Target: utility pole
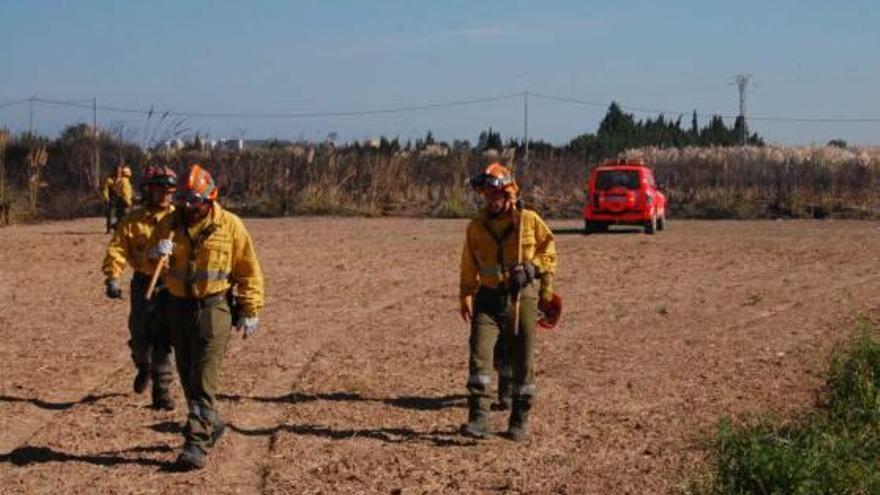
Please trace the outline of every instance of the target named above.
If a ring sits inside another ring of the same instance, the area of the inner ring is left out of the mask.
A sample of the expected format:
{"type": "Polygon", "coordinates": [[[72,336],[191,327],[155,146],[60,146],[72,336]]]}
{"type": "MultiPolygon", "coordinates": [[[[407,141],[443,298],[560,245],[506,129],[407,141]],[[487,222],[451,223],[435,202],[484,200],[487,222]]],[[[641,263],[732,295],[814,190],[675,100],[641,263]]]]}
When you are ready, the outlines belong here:
{"type": "Polygon", "coordinates": [[[748,132],[746,117],[746,91],[751,81],[752,75],[748,74],[739,74],[734,77],[734,83],[738,86],[739,100],[739,120],[740,118],[742,123],[741,136],[741,143],[744,147],[747,144],[748,132]]]}
{"type": "Polygon", "coordinates": [[[29,134],[32,135],[34,134],[34,96],[32,96],[28,99],[29,105],[29,134]]]}
{"type": "Polygon", "coordinates": [[[97,124],[97,108],[96,97],[93,97],[92,105],[93,115],[93,125],[92,129],[93,135],[93,172],[94,182],[96,189],[100,189],[100,166],[99,143],[97,124]]]}
{"type": "Polygon", "coordinates": [[[528,165],[529,155],[529,148],[528,125],[528,100],[529,92],[525,90],[523,94],[524,98],[524,164],[528,165]]]}

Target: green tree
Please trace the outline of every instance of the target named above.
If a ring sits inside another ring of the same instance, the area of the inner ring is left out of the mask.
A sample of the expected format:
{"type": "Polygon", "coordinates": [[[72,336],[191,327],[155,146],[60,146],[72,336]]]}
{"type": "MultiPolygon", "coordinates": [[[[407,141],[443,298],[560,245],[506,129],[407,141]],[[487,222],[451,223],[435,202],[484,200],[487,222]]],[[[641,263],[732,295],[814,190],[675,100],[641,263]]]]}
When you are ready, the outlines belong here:
{"type": "Polygon", "coordinates": [[[494,131],[492,127],[487,130],[481,132],[478,138],[477,150],[482,151],[493,149],[500,152],[503,148],[503,141],[500,132],[494,131]]]}

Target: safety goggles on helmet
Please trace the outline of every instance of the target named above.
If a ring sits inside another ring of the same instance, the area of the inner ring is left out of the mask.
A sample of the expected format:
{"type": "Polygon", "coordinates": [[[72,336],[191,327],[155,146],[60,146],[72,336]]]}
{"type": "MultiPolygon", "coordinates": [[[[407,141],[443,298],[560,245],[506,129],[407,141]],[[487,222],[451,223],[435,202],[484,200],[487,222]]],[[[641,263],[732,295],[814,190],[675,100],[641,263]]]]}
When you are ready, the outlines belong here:
{"type": "Polygon", "coordinates": [[[471,188],[479,189],[496,188],[498,189],[503,188],[513,183],[513,177],[509,175],[499,177],[486,173],[482,173],[473,177],[470,181],[471,188]]]}
{"type": "Polygon", "coordinates": [[[191,190],[183,189],[179,189],[175,192],[174,199],[175,203],[186,206],[187,205],[201,205],[210,202],[209,199],[191,190]]]}
{"type": "Polygon", "coordinates": [[[177,187],[177,175],[172,168],[165,166],[150,166],[145,170],[144,177],[144,184],[148,186],[155,186],[169,189],[173,189],[177,187]]]}
{"type": "Polygon", "coordinates": [[[147,184],[150,186],[155,186],[167,188],[171,189],[177,187],[177,178],[173,176],[167,175],[156,175],[151,177],[147,184]]]}

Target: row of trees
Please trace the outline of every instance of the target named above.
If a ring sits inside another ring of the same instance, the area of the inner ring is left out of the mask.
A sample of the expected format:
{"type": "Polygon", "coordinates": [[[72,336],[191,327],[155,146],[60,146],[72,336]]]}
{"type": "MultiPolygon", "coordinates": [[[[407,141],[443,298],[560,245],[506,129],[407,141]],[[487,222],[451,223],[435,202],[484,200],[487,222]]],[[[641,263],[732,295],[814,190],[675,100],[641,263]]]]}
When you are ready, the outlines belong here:
{"type": "MultiPolygon", "coordinates": [[[[634,115],[624,112],[617,103],[612,103],[595,133],[585,133],[574,138],[566,146],[556,147],[543,141],[529,141],[530,149],[548,151],[554,149],[572,151],[590,163],[618,156],[624,150],[643,147],[726,147],[742,145],[764,146],[764,140],[756,133],[748,134],[743,119],[738,116],[732,127],[728,127],[721,116],[714,115],[704,127],[699,126],[696,111],[692,114],[690,127],[684,128],[681,117],[674,120],[668,119],[662,114],[653,119],[637,120],[634,115]]],[[[480,152],[491,150],[501,151],[511,148],[523,148],[522,140],[509,139],[506,144],[500,132],[490,127],[481,132],[474,143],[467,140],[455,140],[450,143],[438,141],[430,130],[423,138],[403,142],[398,138],[381,137],[375,146],[365,146],[357,142],[348,143],[349,148],[375,147],[383,151],[414,151],[437,145],[456,150],[470,150],[480,152]]],[[[283,147],[284,141],[265,141],[264,147],[271,148],[283,147]]],[[[833,140],[829,145],[846,147],[846,143],[840,140],[833,140]]],[[[195,144],[187,148],[192,150],[200,149],[197,135],[195,144]]]]}
{"type": "Polygon", "coordinates": [[[638,120],[631,114],[625,113],[616,103],[612,103],[595,134],[589,133],[581,135],[571,140],[568,147],[589,162],[593,162],[616,156],[627,149],[646,147],[674,148],[719,146],[724,147],[735,146],[743,143],[754,146],[764,146],[764,141],[755,133],[746,136],[746,126],[742,118],[737,118],[733,126],[728,128],[721,116],[713,116],[705,127],[699,127],[696,111],[693,113],[690,128],[685,128],[682,124],[682,117],[672,120],[660,115],[654,119],[638,120]]]}

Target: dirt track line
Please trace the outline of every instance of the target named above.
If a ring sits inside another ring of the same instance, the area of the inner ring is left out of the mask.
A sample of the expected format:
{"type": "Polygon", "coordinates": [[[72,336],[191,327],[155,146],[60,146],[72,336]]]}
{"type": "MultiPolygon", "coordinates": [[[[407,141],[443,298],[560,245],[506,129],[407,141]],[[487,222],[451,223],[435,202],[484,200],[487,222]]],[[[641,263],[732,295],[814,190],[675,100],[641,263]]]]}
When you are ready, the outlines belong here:
{"type": "Polygon", "coordinates": [[[80,399],[72,404],[71,407],[59,410],[60,411],[41,410],[39,414],[44,415],[47,419],[38,423],[24,435],[25,439],[14,444],[11,449],[3,454],[7,455],[29,445],[35,436],[47,428],[52,427],[62,419],[67,417],[80,409],[80,406],[95,401],[89,401],[90,398],[96,397],[99,392],[110,383],[112,383],[110,379],[121,373],[124,369],[128,367],[128,362],[119,366],[108,373],[92,388],[87,390],[86,394],[80,399]]]}
{"type": "MultiPolygon", "coordinates": [[[[303,378],[318,358],[320,349],[323,347],[324,341],[312,353],[310,357],[296,374],[293,382],[290,387],[291,390],[300,384],[303,378]]],[[[259,494],[264,494],[268,492],[269,477],[272,473],[271,465],[268,461],[264,461],[260,468],[260,479],[258,489],[259,494]]],[[[280,429],[269,435],[266,451],[265,459],[269,459],[275,451],[277,444],[280,429]]],[[[276,423],[285,420],[290,417],[282,411],[275,415],[276,423]]]]}
{"type": "MultiPolygon", "coordinates": [[[[382,302],[371,305],[364,310],[363,315],[352,321],[352,324],[367,322],[375,318],[377,314],[389,309],[393,308],[399,304],[403,295],[415,296],[425,294],[431,291],[435,287],[427,286],[416,292],[410,290],[395,292],[394,297],[387,298],[382,302]]],[[[289,389],[293,390],[300,385],[303,379],[317,360],[320,350],[327,344],[352,325],[341,325],[338,329],[331,333],[321,340],[311,354],[309,358],[295,375],[289,389]]],[[[259,486],[259,493],[264,494],[268,493],[269,487],[269,478],[273,472],[272,465],[269,461],[275,451],[279,435],[282,430],[278,429],[270,435],[264,462],[260,468],[261,479],[259,486]]],[[[282,409],[276,416],[275,424],[287,423],[292,417],[295,411],[282,409]]]]}
{"type": "MultiPolygon", "coordinates": [[[[272,450],[276,440],[274,433],[267,438],[239,434],[234,437],[234,441],[226,443],[226,452],[223,452],[224,459],[228,459],[235,466],[213,466],[218,470],[225,473],[231,470],[246,470],[239,466],[256,466],[252,487],[260,493],[265,492],[269,471],[269,466],[265,459],[272,450]]],[[[265,421],[276,422],[281,419],[283,412],[271,412],[267,415],[264,409],[260,408],[256,411],[243,417],[240,413],[236,416],[236,420],[228,425],[230,430],[237,433],[243,420],[255,419],[265,421]]],[[[294,378],[292,388],[297,384],[309,366],[317,357],[321,349],[331,335],[327,338],[323,338],[317,341],[304,352],[310,356],[293,372],[294,378]]],[[[275,375],[265,377],[264,383],[278,383],[280,377],[275,375]]],[[[303,354],[302,349],[298,353],[303,354]]],[[[279,368],[275,367],[276,373],[279,368]]],[[[284,370],[281,374],[288,370],[284,370]]]]}

